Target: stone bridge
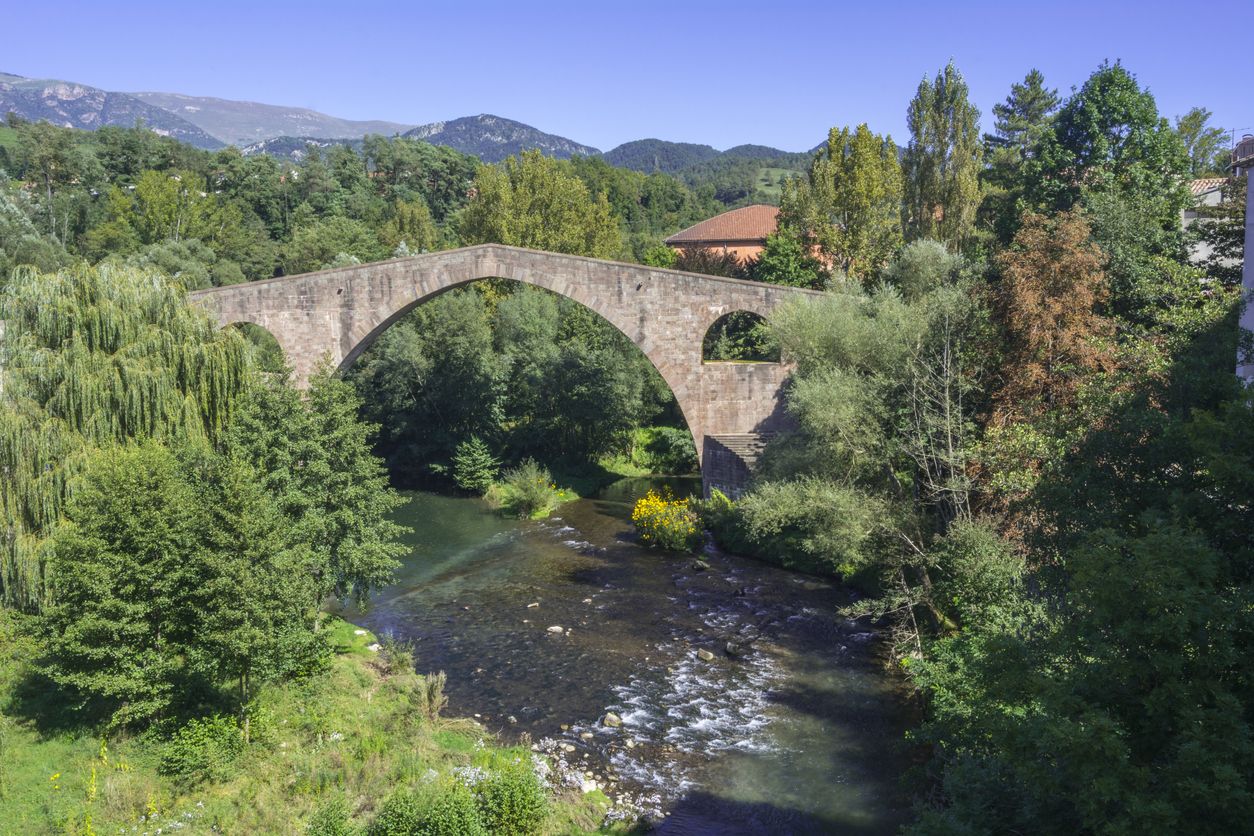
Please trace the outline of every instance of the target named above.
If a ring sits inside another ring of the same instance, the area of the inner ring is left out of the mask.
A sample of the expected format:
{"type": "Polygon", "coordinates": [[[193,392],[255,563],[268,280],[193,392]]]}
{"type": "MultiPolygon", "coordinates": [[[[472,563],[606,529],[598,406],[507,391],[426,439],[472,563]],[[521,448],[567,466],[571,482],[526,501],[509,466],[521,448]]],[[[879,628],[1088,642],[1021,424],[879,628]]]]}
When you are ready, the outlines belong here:
{"type": "Polygon", "coordinates": [[[417,305],[449,289],[481,279],[499,277],[533,285],[573,299],[602,316],[641,349],[671,388],[692,434],[702,465],[704,487],[739,493],[763,441],[787,425],[782,403],[788,368],[780,363],[705,362],[702,355],[704,335],[717,320],[732,312],[747,311],[766,317],[786,298],[814,295],[802,289],[496,245],[478,246],[193,292],[191,296],[210,311],[222,326],[250,322],[271,332],[282,348],[298,385],[305,385],[318,363],[327,360],[338,370],[348,367],[383,331],[417,305]]]}

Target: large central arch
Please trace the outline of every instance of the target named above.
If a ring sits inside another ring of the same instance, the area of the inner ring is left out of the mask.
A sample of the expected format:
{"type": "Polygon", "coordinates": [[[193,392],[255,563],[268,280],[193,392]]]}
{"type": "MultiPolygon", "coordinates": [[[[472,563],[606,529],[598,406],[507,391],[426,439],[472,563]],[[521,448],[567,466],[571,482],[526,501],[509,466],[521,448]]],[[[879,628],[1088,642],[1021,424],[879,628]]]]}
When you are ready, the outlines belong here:
{"type": "Polygon", "coordinates": [[[707,459],[729,453],[742,460],[766,437],[784,427],[783,388],[789,368],[779,363],[702,362],[703,339],[710,326],[729,312],[744,311],[766,317],[788,297],[816,295],[808,290],[497,245],[479,246],[199,291],[190,295],[212,312],[222,326],[246,322],[260,326],[275,336],[292,367],[297,385],[304,385],[320,361],[326,360],[344,370],[390,325],[420,303],[455,287],[486,278],[505,278],[536,286],[573,299],[605,318],[642,350],[671,388],[693,434],[707,487],[731,480],[709,472],[707,459]]]}

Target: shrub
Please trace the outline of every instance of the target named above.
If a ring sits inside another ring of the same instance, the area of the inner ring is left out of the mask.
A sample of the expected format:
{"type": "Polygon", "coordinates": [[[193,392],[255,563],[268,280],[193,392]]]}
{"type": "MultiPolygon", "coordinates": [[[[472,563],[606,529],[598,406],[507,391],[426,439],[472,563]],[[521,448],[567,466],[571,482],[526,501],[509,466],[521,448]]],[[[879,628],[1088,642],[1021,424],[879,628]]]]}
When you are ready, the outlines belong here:
{"type": "Polygon", "coordinates": [[[437,795],[430,799],[420,817],[418,827],[412,832],[426,836],[485,836],[489,831],[484,826],[475,795],[464,785],[458,782],[449,782],[437,795]]]}
{"type": "Polygon", "coordinates": [[[369,836],[410,836],[418,831],[423,810],[422,800],[411,790],[403,788],[393,793],[384,803],[368,831],[369,836]]]}
{"type": "Polygon", "coordinates": [[[335,795],[321,803],[311,817],[306,829],[307,836],[350,836],[355,831],[350,822],[350,812],[347,803],[341,795],[335,795]]]}
{"type": "Polygon", "coordinates": [[[481,819],[489,833],[516,836],[536,833],[545,816],[547,804],[545,792],[529,763],[513,764],[492,772],[486,778],[475,785],[474,790],[481,819]]]}
{"type": "Polygon", "coordinates": [[[536,518],[546,516],[561,502],[562,495],[553,482],[550,471],[537,463],[534,459],[528,458],[517,467],[506,470],[502,476],[502,482],[493,485],[488,494],[488,499],[508,513],[523,518],[536,518]]]}
{"type": "Polygon", "coordinates": [[[439,719],[440,713],[447,704],[448,699],[444,692],[446,681],[446,673],[441,671],[437,673],[429,673],[422,679],[411,693],[410,700],[412,706],[430,723],[435,724],[439,719]]]}
{"type": "Polygon", "coordinates": [[[389,633],[384,635],[380,638],[380,650],[379,657],[388,674],[392,675],[412,673],[414,669],[414,658],[415,646],[413,642],[400,639],[389,633]]]}
{"type": "Polygon", "coordinates": [[[880,501],[853,488],[811,477],[791,481],[763,483],[738,500],[734,505],[737,534],[755,555],[790,568],[826,575],[850,576],[873,566],[876,560],[877,532],[884,512],[880,501]]]}
{"type": "Polygon", "coordinates": [[[187,783],[195,783],[202,780],[219,781],[229,776],[236,760],[244,748],[244,741],[236,720],[230,717],[214,716],[209,718],[193,719],[179,729],[162,748],[160,766],[161,772],[187,783]]]}
{"type": "Polygon", "coordinates": [[[482,494],[489,489],[496,477],[499,469],[499,462],[491,453],[486,443],[477,436],[473,436],[457,445],[452,461],[452,472],[455,483],[464,490],[482,494]]]}
{"type": "Polygon", "coordinates": [[[652,490],[638,500],[632,512],[632,520],[643,541],[648,544],[674,551],[694,551],[701,545],[702,537],[698,516],[690,506],[688,499],[674,499],[669,490],[661,493],[652,490]]]}

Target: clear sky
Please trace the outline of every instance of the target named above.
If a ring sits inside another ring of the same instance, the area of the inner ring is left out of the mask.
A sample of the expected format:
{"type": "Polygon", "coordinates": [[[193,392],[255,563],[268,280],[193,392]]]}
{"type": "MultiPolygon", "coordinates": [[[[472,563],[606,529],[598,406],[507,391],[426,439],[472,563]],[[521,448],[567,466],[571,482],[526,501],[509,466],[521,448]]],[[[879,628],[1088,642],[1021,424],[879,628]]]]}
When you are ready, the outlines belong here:
{"type": "Polygon", "coordinates": [[[1216,125],[1254,133],[1254,0],[1087,2],[928,2],[868,0],[856,3],[797,2],[793,0],[516,2],[295,2],[166,0],[162,2],[48,2],[4,0],[0,71],[70,80],[118,91],[156,90],[308,107],[346,118],[376,118],[416,124],[485,112],[507,117],[604,149],[645,136],[725,147],[750,142],[803,151],[822,141],[829,126],[865,122],[904,141],[906,105],[923,74],[933,74],[952,57],[966,76],[986,130],[991,124],[990,108],[1033,66],[1065,94],[1105,59],[1120,60],[1156,95],[1160,111],[1171,118],[1198,104],[1214,111],[1216,125]]]}

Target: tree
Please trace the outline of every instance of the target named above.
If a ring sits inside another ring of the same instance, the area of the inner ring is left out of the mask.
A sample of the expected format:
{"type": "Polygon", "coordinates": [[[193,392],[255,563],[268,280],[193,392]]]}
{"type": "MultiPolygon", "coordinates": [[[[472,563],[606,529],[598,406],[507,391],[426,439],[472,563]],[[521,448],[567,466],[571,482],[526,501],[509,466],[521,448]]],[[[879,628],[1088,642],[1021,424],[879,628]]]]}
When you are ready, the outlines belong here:
{"type": "Polygon", "coordinates": [[[1210,126],[1211,113],[1207,108],[1194,107],[1185,114],[1176,118],[1175,129],[1183,144],[1189,159],[1191,177],[1198,178],[1212,176],[1223,176],[1228,166],[1229,160],[1227,134],[1223,128],[1210,126]]]}
{"type": "Polygon", "coordinates": [[[314,561],[309,546],[291,535],[290,525],[250,465],[236,457],[216,457],[205,462],[202,495],[205,518],[203,525],[205,567],[199,584],[192,594],[199,612],[193,644],[200,663],[218,676],[236,682],[237,707],[245,741],[249,743],[252,699],[258,685],[310,667],[324,650],[315,633],[314,579],[309,570],[314,561]]]}
{"type": "Polygon", "coordinates": [[[1152,94],[1139,88],[1134,76],[1118,64],[1103,64],[1061,108],[1050,132],[1043,138],[1039,153],[1029,165],[1030,196],[1040,205],[1053,210],[1067,211],[1085,196],[1097,192],[1111,192],[1147,206],[1149,216],[1162,226],[1179,227],[1179,212],[1188,204],[1187,178],[1189,161],[1182,142],[1159,112],[1152,94]]]}
{"type": "Polygon", "coordinates": [[[422,253],[438,249],[438,231],[424,201],[420,198],[410,202],[398,201],[392,206],[392,217],[384,223],[379,232],[379,238],[384,247],[394,252],[403,243],[411,253],[422,253]]]}
{"type": "Polygon", "coordinates": [[[333,216],[298,225],[293,232],[291,240],[283,247],[283,268],[287,274],[297,274],[326,268],[341,255],[349,256],[361,263],[379,260],[387,256],[389,251],[382,246],[378,237],[365,223],[342,216],[333,216]]]}
{"type": "Polygon", "coordinates": [[[899,248],[902,240],[901,223],[902,180],[897,150],[890,137],[875,135],[864,122],[854,130],[831,128],[827,143],[815,157],[806,180],[795,179],[786,181],[781,202],[780,226],[802,241],[816,245],[823,260],[851,276],[865,279],[873,275],[899,248]]]}
{"type": "Polygon", "coordinates": [[[499,472],[500,462],[491,452],[485,443],[477,436],[473,436],[456,447],[453,459],[453,477],[458,486],[466,490],[481,494],[486,492],[499,472]]]}
{"type": "Polygon", "coordinates": [[[1101,342],[1114,334],[1110,321],[1097,310],[1105,295],[1102,252],[1091,240],[1089,225],[1080,212],[1068,212],[1051,219],[1031,213],[1025,216],[1012,248],[1000,255],[999,264],[1002,276],[996,308],[1006,344],[999,393],[994,397],[1000,420],[1034,418],[1045,412],[1069,407],[1084,376],[1110,366],[1110,352],[1101,342]]]}
{"type": "Polygon", "coordinates": [[[1003,149],[1011,150],[1021,160],[1029,156],[1048,130],[1060,100],[1055,89],[1045,87],[1043,73],[1033,68],[1025,77],[1023,82],[1012,84],[1010,93],[1004,102],[993,106],[995,121],[993,134],[986,134],[983,139],[992,151],[1003,149]]]}
{"type": "Polygon", "coordinates": [[[475,195],[463,212],[459,224],[461,237],[465,244],[496,243],[555,252],[606,258],[617,256],[622,246],[619,229],[604,193],[593,197],[580,179],[572,174],[563,163],[544,156],[539,150],[530,150],[496,165],[482,167],[474,179],[475,195]]]}
{"type": "Polygon", "coordinates": [[[753,280],[789,286],[821,289],[826,280],[826,273],[821,262],[808,250],[806,244],[786,228],[768,236],[763,250],[750,266],[750,276],[753,280]]]}
{"type": "Polygon", "coordinates": [[[1203,263],[1207,275],[1233,287],[1241,285],[1244,254],[1248,185],[1248,176],[1236,176],[1229,179],[1223,186],[1221,203],[1215,207],[1197,206],[1198,218],[1189,230],[1195,240],[1207,245],[1208,254],[1203,263]]]}
{"type": "Polygon", "coordinates": [[[202,521],[201,506],[169,449],[150,441],[141,445],[104,450],[91,457],[81,484],[67,510],[66,524],[54,537],[51,581],[57,599],[43,620],[48,633],[48,653],[41,670],[55,682],[80,696],[83,705],[102,700],[113,727],[131,726],[167,714],[177,698],[179,681],[186,679],[186,650],[195,635],[192,593],[199,585],[204,560],[198,534],[202,521]]]}
{"type": "Polygon", "coordinates": [[[1046,88],[1042,74],[1033,68],[1021,82],[1013,84],[1005,102],[994,105],[994,133],[984,135],[986,168],[982,177],[985,191],[980,210],[981,217],[992,227],[1000,241],[1008,244],[1017,226],[1024,189],[1024,164],[1035,154],[1042,139],[1048,134],[1060,101],[1056,89],[1046,88]]]}
{"type": "Polygon", "coordinates": [[[930,83],[924,78],[908,108],[907,118],[911,137],[904,156],[903,167],[905,181],[903,226],[908,240],[924,237],[936,239],[955,249],[962,247],[972,233],[980,196],[979,177],[982,161],[982,147],[979,141],[979,111],[968,101],[968,86],[952,60],[930,83]]]}

